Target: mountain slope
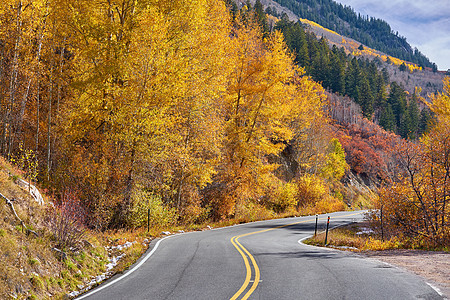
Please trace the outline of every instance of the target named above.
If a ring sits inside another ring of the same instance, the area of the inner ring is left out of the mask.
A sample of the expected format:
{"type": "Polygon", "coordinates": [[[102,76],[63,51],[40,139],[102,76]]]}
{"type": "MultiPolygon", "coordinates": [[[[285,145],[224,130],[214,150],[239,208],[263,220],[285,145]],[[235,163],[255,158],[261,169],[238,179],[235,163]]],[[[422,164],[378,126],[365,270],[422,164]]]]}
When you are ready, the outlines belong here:
{"type": "Polygon", "coordinates": [[[423,67],[438,68],[433,63],[418,50],[411,47],[403,36],[393,32],[389,24],[383,20],[358,14],[350,6],[344,6],[332,0],[274,0],[274,1],[290,10],[299,17],[313,21],[340,34],[354,39],[370,47],[388,54],[397,58],[415,63],[423,67]]]}

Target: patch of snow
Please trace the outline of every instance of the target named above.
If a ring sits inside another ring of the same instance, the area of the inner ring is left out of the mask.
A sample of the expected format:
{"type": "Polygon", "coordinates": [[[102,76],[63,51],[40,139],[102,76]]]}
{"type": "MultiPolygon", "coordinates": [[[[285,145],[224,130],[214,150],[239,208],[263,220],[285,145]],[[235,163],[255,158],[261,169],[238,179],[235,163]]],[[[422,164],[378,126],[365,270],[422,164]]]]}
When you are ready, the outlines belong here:
{"type": "Polygon", "coordinates": [[[125,253],[122,254],[108,259],[110,263],[106,265],[107,271],[109,271],[114,268],[117,264],[119,260],[125,256],[125,253]]]}
{"type": "Polygon", "coordinates": [[[78,291],[74,291],[70,293],[69,294],[70,297],[75,297],[79,295],[81,293],[78,291]]]}
{"type": "Polygon", "coordinates": [[[114,246],[106,246],[105,248],[107,251],[118,250],[120,251],[130,247],[135,243],[137,242],[135,241],[133,242],[126,242],[125,244],[114,246]]]}
{"type": "Polygon", "coordinates": [[[163,235],[169,235],[172,233],[168,231],[164,231],[160,234],[163,235]]]}
{"type": "Polygon", "coordinates": [[[363,229],[355,234],[359,235],[366,234],[371,234],[375,232],[372,229],[368,228],[361,228],[363,229]]]}
{"type": "MultiPolygon", "coordinates": [[[[103,273],[94,277],[84,286],[81,285],[77,286],[79,290],[78,291],[74,291],[68,294],[69,296],[73,298],[77,296],[82,293],[86,292],[92,288],[95,285],[100,283],[114,274],[110,271],[118,264],[119,259],[120,260],[127,254],[123,253],[122,254],[108,258],[109,263],[106,266],[106,272],[103,273]]],[[[132,242],[127,242],[122,245],[112,246],[107,246],[103,247],[111,254],[112,250],[117,250],[121,251],[132,246],[136,241],[132,242]]]]}
{"type": "Polygon", "coordinates": [[[330,247],[337,249],[352,250],[359,250],[358,248],[349,246],[336,246],[330,245],[330,247]]]}

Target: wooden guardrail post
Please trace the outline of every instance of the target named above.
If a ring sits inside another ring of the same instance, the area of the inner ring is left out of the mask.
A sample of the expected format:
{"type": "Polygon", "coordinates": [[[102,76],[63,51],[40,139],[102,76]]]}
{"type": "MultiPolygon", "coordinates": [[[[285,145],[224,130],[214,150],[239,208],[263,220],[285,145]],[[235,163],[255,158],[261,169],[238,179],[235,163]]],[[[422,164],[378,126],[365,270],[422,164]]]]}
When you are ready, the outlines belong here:
{"type": "Polygon", "coordinates": [[[328,216],[327,221],[326,231],[325,240],[325,246],[327,245],[328,233],[330,220],[330,216],[328,216]]]}

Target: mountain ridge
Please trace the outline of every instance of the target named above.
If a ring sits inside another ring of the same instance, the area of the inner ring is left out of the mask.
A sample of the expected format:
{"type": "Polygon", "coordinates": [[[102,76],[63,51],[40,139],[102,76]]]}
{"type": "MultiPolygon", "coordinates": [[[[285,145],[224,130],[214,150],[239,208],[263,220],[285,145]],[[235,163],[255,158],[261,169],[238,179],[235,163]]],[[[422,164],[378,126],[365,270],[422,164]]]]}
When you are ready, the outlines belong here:
{"type": "MultiPolygon", "coordinates": [[[[413,49],[404,36],[400,36],[398,32],[394,33],[390,26],[386,21],[377,18],[359,15],[349,6],[345,6],[332,0],[260,0],[264,7],[268,8],[279,16],[286,14],[291,21],[296,21],[299,19],[307,19],[335,32],[338,34],[354,40],[369,47],[405,61],[413,63],[423,68],[429,68],[437,72],[437,65],[431,61],[416,48],[413,49]]],[[[246,1],[240,0],[239,3],[245,5],[246,1]]],[[[257,0],[253,0],[249,3],[254,4],[257,0]]]]}

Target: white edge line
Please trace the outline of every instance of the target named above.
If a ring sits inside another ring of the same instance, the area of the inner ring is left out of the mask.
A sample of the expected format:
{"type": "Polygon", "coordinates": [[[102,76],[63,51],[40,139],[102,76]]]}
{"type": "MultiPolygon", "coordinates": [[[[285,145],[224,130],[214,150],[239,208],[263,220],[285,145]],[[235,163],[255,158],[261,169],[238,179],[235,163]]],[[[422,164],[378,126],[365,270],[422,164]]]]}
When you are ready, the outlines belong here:
{"type": "MultiPolygon", "coordinates": [[[[310,238],[314,236],[315,235],[308,235],[308,236],[301,238],[303,239],[298,240],[298,244],[305,246],[312,247],[319,249],[324,249],[330,251],[338,251],[342,252],[341,250],[334,248],[316,246],[303,243],[305,240],[310,238]]],[[[333,227],[329,228],[329,231],[335,229],[339,227],[345,226],[350,224],[354,222],[349,222],[349,223],[337,225],[333,227]]],[[[316,233],[319,234],[326,232],[326,230],[323,230],[323,231],[316,233]]]]}
{"type": "MultiPolygon", "coordinates": [[[[157,242],[151,252],[146,255],[141,261],[130,270],[121,276],[112,281],[108,283],[103,284],[101,283],[95,288],[89,292],[81,295],[74,299],[80,300],[90,296],[112,285],[126,277],[132,273],[148,260],[154,253],[162,241],[171,237],[176,236],[182,234],[186,234],[195,233],[199,231],[191,231],[193,232],[188,232],[171,235],[165,237],[157,242]]],[[[259,220],[261,221],[256,221],[245,223],[236,224],[223,227],[211,228],[210,231],[219,230],[240,226],[246,225],[248,224],[262,222],[271,220],[259,220]]],[[[298,217],[291,217],[293,218],[308,217],[312,216],[300,216],[298,217]]],[[[277,219],[272,219],[275,220],[277,219]]]]}
{"type": "MultiPolygon", "coordinates": [[[[302,245],[303,246],[312,247],[320,249],[324,249],[330,251],[335,251],[344,252],[342,251],[334,248],[322,247],[311,245],[303,243],[303,241],[310,238],[314,236],[315,235],[308,235],[308,236],[301,238],[303,239],[298,240],[298,244],[302,245]]],[[[428,282],[424,280],[424,282],[440,295],[445,300],[449,299],[443,294],[441,290],[428,282]]],[[[378,262],[382,263],[397,269],[401,269],[403,271],[412,274],[416,274],[414,273],[406,270],[406,271],[402,269],[395,265],[390,264],[376,259],[373,259],[378,262]]],[[[334,227],[328,230],[334,229],[341,226],[347,225],[349,224],[343,224],[334,227]]],[[[326,231],[322,231],[321,233],[325,232],[326,231]]]]}
{"type": "Polygon", "coordinates": [[[112,281],[103,285],[102,285],[95,289],[87,293],[82,295],[76,299],[80,300],[90,296],[114,284],[123,279],[134,272],[135,271],[147,261],[154,253],[157,249],[159,245],[162,241],[171,237],[175,236],[176,235],[172,235],[163,238],[158,241],[150,252],[136,265],[130,270],[124,274],[112,281]]]}
{"type": "Polygon", "coordinates": [[[428,282],[424,282],[439,294],[439,295],[445,299],[447,299],[443,293],[442,294],[441,290],[428,282]]]}

